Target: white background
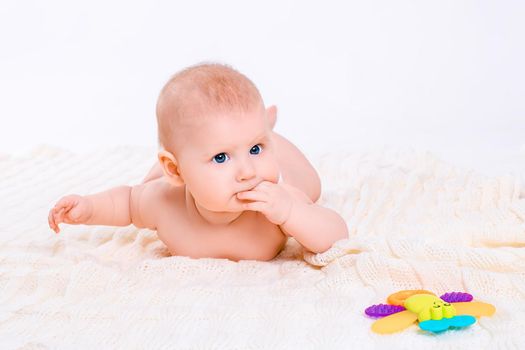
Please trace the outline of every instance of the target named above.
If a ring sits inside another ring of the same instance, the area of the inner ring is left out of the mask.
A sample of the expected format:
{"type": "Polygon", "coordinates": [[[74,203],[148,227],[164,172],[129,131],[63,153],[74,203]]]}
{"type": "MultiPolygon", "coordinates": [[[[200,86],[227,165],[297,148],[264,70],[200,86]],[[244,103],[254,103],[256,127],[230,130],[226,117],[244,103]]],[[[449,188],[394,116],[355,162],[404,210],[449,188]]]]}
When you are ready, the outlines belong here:
{"type": "Polygon", "coordinates": [[[156,148],[155,102],[159,90],[171,74],[189,65],[204,61],[217,61],[230,64],[251,78],[259,88],[267,105],[275,104],[280,108],[276,130],[296,144],[309,156],[338,150],[359,151],[391,146],[430,151],[448,162],[489,174],[525,174],[525,1],[259,1],[124,1],[23,1],[1,0],[0,8],[0,154],[28,152],[42,143],[81,152],[117,145],[135,144],[156,148]]]}

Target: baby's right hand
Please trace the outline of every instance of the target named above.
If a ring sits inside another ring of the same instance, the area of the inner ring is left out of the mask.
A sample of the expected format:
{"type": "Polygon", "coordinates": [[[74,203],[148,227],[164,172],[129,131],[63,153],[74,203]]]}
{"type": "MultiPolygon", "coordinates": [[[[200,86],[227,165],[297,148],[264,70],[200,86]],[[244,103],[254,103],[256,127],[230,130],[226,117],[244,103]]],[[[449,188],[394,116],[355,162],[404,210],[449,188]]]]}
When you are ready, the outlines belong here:
{"type": "Polygon", "coordinates": [[[69,195],[60,199],[50,211],[48,217],[49,227],[59,234],[60,230],[58,224],[63,222],[69,224],[82,224],[87,222],[91,218],[93,210],[92,204],[90,200],[80,195],[69,195]]]}

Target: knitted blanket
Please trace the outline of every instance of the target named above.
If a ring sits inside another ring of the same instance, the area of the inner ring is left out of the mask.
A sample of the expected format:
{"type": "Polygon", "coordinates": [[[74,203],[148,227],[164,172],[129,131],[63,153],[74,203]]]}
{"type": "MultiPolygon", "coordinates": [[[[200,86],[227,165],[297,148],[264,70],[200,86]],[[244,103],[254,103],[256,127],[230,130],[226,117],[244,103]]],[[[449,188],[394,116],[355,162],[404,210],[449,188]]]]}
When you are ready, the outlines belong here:
{"type": "Polygon", "coordinates": [[[337,242],[329,251],[319,254],[306,253],[293,238],[277,258],[269,262],[205,259],[171,256],[154,231],[132,227],[74,226],[62,225],[62,232],[56,236],[47,226],[47,212],[59,197],[69,193],[88,194],[122,184],[139,183],[156,159],[156,150],[136,147],[116,147],[84,154],[43,146],[26,155],[0,155],[0,349],[219,349],[301,349],[452,348],[524,348],[525,322],[525,193],[518,180],[509,176],[492,178],[451,166],[430,154],[411,151],[390,151],[354,153],[330,153],[311,160],[322,178],[323,190],[319,203],[338,211],[348,223],[350,239],[337,242]],[[369,330],[373,320],[362,313],[367,306],[385,302],[388,295],[403,289],[427,289],[438,294],[454,291],[470,292],[476,299],[496,305],[497,311],[492,317],[482,317],[469,328],[434,334],[423,332],[415,325],[393,335],[376,335],[369,330]]]}

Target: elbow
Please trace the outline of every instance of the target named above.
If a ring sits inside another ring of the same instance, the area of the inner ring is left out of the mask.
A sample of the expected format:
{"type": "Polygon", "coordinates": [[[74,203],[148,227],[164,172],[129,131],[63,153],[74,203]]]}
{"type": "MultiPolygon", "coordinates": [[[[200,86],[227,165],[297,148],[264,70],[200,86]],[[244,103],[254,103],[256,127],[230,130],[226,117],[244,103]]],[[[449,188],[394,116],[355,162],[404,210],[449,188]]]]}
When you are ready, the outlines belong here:
{"type": "Polygon", "coordinates": [[[335,243],[341,240],[349,238],[349,234],[348,229],[346,223],[343,218],[339,216],[338,224],[330,233],[323,237],[324,239],[317,242],[310,247],[307,247],[311,252],[316,253],[323,253],[330,249],[333,245],[335,243]]]}
{"type": "Polygon", "coordinates": [[[131,199],[132,186],[123,186],[125,187],[125,191],[124,195],[125,199],[125,202],[128,206],[124,205],[122,210],[123,214],[122,221],[118,226],[127,226],[131,224],[132,224],[132,218],[130,209],[131,203],[130,205],[131,199]]]}
{"type": "Polygon", "coordinates": [[[139,228],[145,228],[145,227],[140,216],[139,199],[144,187],[145,186],[135,186],[131,188],[129,196],[129,209],[130,223],[139,228]]]}
{"type": "Polygon", "coordinates": [[[131,224],[131,215],[129,210],[129,206],[132,187],[128,186],[121,186],[114,189],[111,194],[110,197],[112,208],[112,214],[109,224],[115,226],[127,226],[131,224]]]}
{"type": "Polygon", "coordinates": [[[314,245],[310,247],[307,247],[310,252],[317,254],[323,253],[329,250],[335,242],[319,242],[319,244],[314,245]]]}

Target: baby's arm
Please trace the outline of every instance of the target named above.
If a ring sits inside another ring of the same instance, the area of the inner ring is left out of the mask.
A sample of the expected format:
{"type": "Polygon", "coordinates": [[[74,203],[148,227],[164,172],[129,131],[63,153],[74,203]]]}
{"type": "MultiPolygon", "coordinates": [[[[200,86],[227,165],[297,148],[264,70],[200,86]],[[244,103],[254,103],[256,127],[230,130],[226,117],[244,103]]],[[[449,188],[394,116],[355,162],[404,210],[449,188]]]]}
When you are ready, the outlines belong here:
{"type": "Polygon", "coordinates": [[[279,227],[288,235],[293,237],[303,246],[312,252],[319,253],[326,251],[338,240],[348,238],[348,228],[343,218],[336,212],[328,208],[323,207],[314,203],[303,193],[295,188],[292,193],[295,198],[287,220],[279,227]]]}
{"type": "Polygon", "coordinates": [[[316,253],[324,252],[331,247],[333,243],[341,239],[348,238],[348,229],[344,220],[338,213],[330,209],[317,205],[301,190],[285,183],[279,184],[264,181],[251,190],[238,193],[236,197],[243,202],[243,209],[262,212],[269,221],[279,226],[284,233],[295,238],[299,243],[309,250],[316,253]]]}
{"type": "Polygon", "coordinates": [[[58,225],[63,222],[69,224],[103,225],[114,226],[126,226],[133,223],[138,227],[146,227],[155,229],[154,221],[151,215],[139,215],[139,208],[149,208],[150,206],[146,203],[141,202],[153,200],[151,195],[154,184],[150,183],[149,184],[134,186],[120,186],[98,193],[86,196],[74,195],[69,195],[62,198],[56,204],[50,211],[48,218],[49,225],[57,234],[60,230],[58,225]]]}

